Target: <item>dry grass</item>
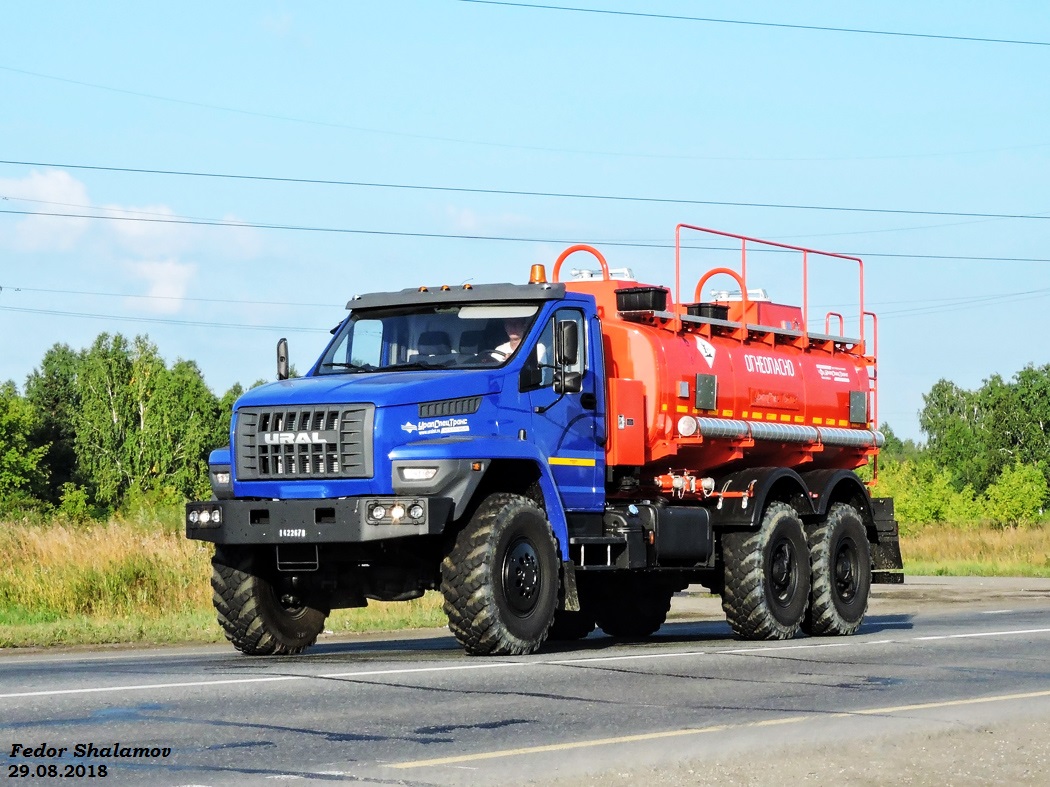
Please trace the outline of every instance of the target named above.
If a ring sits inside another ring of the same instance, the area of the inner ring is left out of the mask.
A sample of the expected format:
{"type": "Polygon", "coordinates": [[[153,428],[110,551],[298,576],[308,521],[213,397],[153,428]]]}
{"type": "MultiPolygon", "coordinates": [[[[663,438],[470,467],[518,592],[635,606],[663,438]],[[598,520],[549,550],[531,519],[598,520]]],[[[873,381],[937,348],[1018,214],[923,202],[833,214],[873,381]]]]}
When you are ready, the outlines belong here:
{"type": "MultiPolygon", "coordinates": [[[[209,642],[223,640],[211,606],[210,573],[211,546],[184,538],[177,518],[140,515],[130,518],[90,524],[10,522],[0,524],[0,648],[65,644],[209,642]]],[[[1026,529],[958,529],[934,526],[902,539],[906,573],[995,576],[1050,576],[1050,525],[1026,529]]],[[[371,602],[367,608],[334,611],[325,628],[337,634],[446,626],[440,595],[432,592],[411,602],[371,602]]]]}
{"type": "MultiPolygon", "coordinates": [[[[211,603],[211,545],[188,540],[169,519],[152,520],[139,514],[132,518],[91,524],[12,522],[0,523],[0,553],[6,557],[0,568],[0,647],[70,644],[206,642],[223,640],[211,603]]],[[[335,611],[325,627],[335,633],[378,631],[445,626],[439,594],[431,593],[410,602],[371,602],[367,608],[335,611]]]]}
{"type": "Polygon", "coordinates": [[[956,529],[948,527],[928,527],[917,534],[901,538],[906,574],[922,575],[1050,577],[1050,526],[1043,525],[1022,529],[956,529]]]}

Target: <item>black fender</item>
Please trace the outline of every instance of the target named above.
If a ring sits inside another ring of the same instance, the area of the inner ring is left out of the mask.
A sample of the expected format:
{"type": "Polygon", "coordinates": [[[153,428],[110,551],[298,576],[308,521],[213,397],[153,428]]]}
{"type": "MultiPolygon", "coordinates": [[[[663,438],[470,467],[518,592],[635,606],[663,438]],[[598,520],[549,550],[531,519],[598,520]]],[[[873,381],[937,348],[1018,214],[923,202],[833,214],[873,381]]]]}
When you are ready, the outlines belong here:
{"type": "Polygon", "coordinates": [[[722,497],[710,511],[713,526],[717,528],[736,528],[753,529],[759,527],[764,509],[769,501],[781,501],[792,505],[802,517],[816,514],[807,483],[795,470],[782,467],[762,467],[738,471],[716,479],[714,493],[744,493],[742,497],[722,497]]]}
{"type": "Polygon", "coordinates": [[[821,517],[826,515],[831,505],[838,502],[853,504],[860,512],[867,527],[874,528],[874,519],[870,495],[867,487],[853,471],[842,469],[824,469],[805,472],[800,475],[809,490],[815,513],[821,517]]]}

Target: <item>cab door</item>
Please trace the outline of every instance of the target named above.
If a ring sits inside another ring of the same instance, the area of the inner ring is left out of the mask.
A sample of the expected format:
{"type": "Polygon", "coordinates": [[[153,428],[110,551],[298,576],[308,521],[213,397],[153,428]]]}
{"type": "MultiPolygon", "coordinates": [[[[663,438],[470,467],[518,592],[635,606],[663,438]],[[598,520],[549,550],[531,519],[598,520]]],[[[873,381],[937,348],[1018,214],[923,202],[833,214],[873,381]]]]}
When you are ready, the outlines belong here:
{"type": "Polygon", "coordinates": [[[589,331],[589,321],[581,309],[560,307],[546,323],[522,370],[522,390],[529,399],[533,410],[533,439],[548,462],[566,510],[602,511],[604,503],[604,474],[605,470],[604,437],[599,419],[599,376],[595,369],[600,363],[600,333],[589,331]]]}

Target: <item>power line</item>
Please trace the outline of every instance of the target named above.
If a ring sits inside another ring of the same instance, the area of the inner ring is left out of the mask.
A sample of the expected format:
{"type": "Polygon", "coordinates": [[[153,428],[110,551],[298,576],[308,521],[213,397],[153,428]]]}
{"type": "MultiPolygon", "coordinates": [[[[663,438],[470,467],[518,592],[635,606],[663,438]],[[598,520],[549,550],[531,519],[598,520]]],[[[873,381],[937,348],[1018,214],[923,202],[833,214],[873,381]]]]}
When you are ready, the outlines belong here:
{"type": "Polygon", "coordinates": [[[206,298],[182,296],[170,296],[92,291],[44,288],[26,287],[11,285],[0,285],[0,293],[7,291],[14,292],[29,292],[51,294],[63,294],[85,296],[126,298],[156,300],[230,304],[253,306],[277,306],[315,308],[340,308],[344,304],[290,302],[260,301],[237,299],[206,298]]]}
{"type": "Polygon", "coordinates": [[[812,211],[975,218],[988,219],[1049,220],[1050,216],[1046,214],[919,210],[783,203],[752,202],[655,197],[568,192],[536,191],[513,189],[500,189],[363,181],[341,180],[156,169],[6,160],[0,160],[1,165],[35,166],[95,171],[284,183],[476,194],[486,195],[517,196],[663,204],[802,210],[812,211]]]}
{"type": "MultiPolygon", "coordinates": [[[[582,242],[579,238],[553,238],[381,230],[300,225],[171,218],[65,213],[0,209],[0,214],[78,219],[86,219],[249,229],[274,230],[409,238],[529,243],[564,244],[582,242]]],[[[850,251],[845,253],[867,258],[917,259],[934,260],[1016,262],[1041,263],[1050,262],[1050,258],[934,254],[920,254],[850,251]]],[[[662,242],[595,239],[587,242],[597,245],[628,248],[672,249],[674,244],[662,242]]],[[[736,251],[732,247],[683,244],[682,248],[697,250],[736,251]]],[[[782,250],[753,249],[754,252],[789,253],[782,250]]]]}
{"type": "MultiPolygon", "coordinates": [[[[172,325],[186,327],[199,327],[228,329],[318,333],[330,331],[329,329],[300,326],[285,326],[259,325],[137,316],[121,315],[51,309],[6,306],[0,305],[0,311],[55,316],[139,323],[172,325]]],[[[943,302],[936,305],[880,312],[880,318],[892,317],[896,318],[920,316],[969,308],[977,304],[983,304],[1011,299],[1029,299],[1046,297],[1050,292],[1049,288],[1013,293],[1006,293],[951,299],[936,299],[943,302]]],[[[97,295],[101,293],[38,289],[39,292],[64,292],[78,294],[97,295]]],[[[846,319],[856,319],[856,315],[848,315],[846,319]]],[[[911,303],[916,301],[903,301],[898,303],[911,303]]],[[[206,300],[202,299],[185,299],[190,300],[206,300]]]]}
{"type": "Polygon", "coordinates": [[[192,327],[199,327],[233,329],[298,332],[328,332],[330,328],[314,328],[303,326],[287,326],[257,325],[188,320],[180,320],[169,318],[163,318],[107,314],[21,307],[5,306],[0,306],[0,311],[81,318],[98,319],[157,324],[165,324],[192,327]]]}
{"type": "Polygon", "coordinates": [[[466,3],[527,9],[583,13],[611,16],[745,26],[824,32],[829,32],[975,43],[986,43],[1027,46],[1050,47],[1050,42],[1039,41],[923,33],[869,29],[768,22],[652,13],[551,5],[531,4],[498,0],[458,0],[466,3]]]}

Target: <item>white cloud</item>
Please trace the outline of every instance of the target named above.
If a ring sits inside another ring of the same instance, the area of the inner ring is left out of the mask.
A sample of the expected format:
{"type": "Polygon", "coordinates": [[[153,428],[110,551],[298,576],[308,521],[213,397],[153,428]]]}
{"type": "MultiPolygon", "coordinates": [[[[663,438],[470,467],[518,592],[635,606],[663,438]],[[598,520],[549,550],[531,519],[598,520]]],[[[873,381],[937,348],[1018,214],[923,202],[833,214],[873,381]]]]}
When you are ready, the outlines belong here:
{"type": "MultiPolygon", "coordinates": [[[[83,213],[90,203],[85,185],[65,172],[54,169],[43,172],[35,171],[21,179],[0,179],[0,195],[9,209],[51,213],[83,213]]],[[[15,251],[65,251],[73,248],[87,231],[91,223],[90,219],[34,215],[22,219],[6,232],[0,229],[0,244],[12,247],[15,251]]]]}
{"type": "Polygon", "coordinates": [[[128,307],[159,314],[174,314],[180,311],[190,284],[196,275],[197,268],[196,264],[180,262],[175,259],[156,261],[140,261],[127,263],[125,267],[131,275],[148,283],[145,297],[134,297],[126,300],[128,307]]]}
{"type": "Polygon", "coordinates": [[[151,205],[139,207],[111,205],[104,205],[101,210],[105,215],[115,217],[105,227],[119,247],[134,254],[148,257],[183,253],[197,245],[199,241],[197,229],[191,225],[179,224],[169,222],[177,215],[170,207],[163,205],[151,205]]]}

